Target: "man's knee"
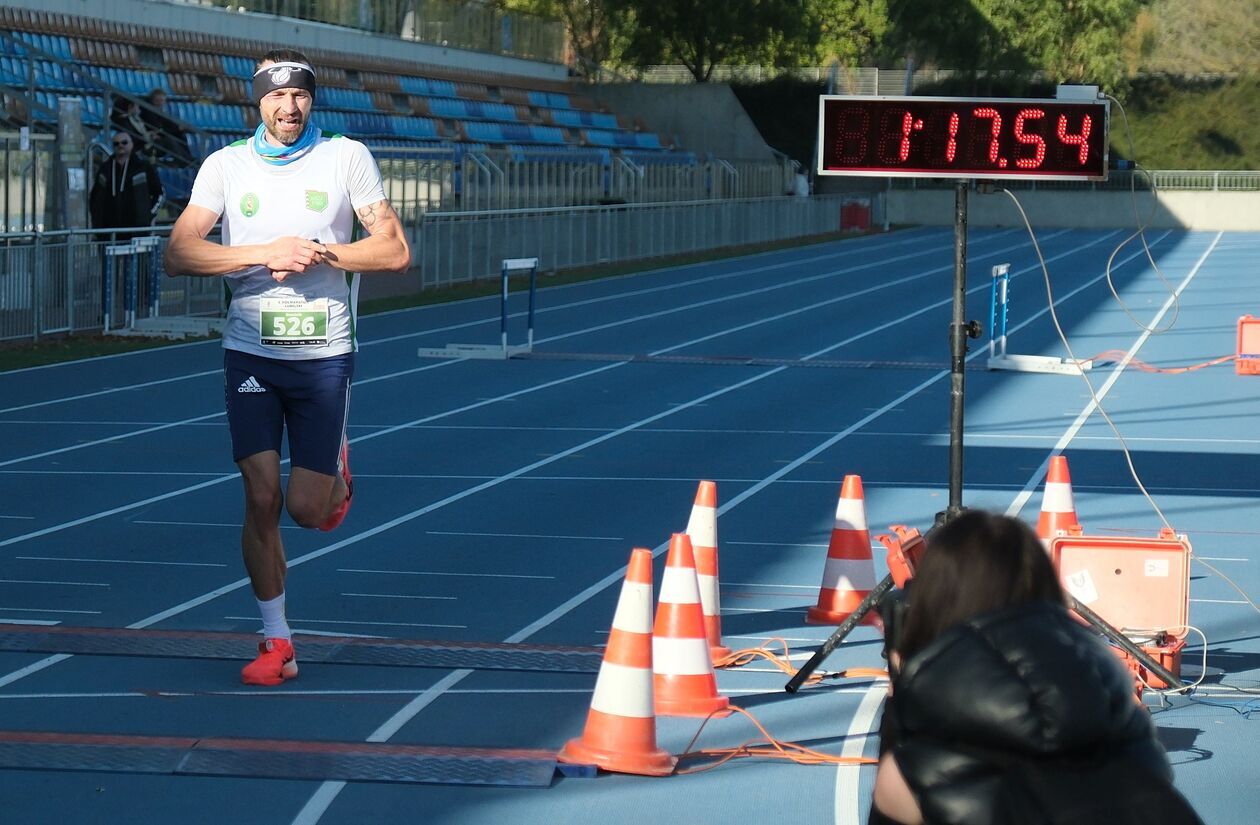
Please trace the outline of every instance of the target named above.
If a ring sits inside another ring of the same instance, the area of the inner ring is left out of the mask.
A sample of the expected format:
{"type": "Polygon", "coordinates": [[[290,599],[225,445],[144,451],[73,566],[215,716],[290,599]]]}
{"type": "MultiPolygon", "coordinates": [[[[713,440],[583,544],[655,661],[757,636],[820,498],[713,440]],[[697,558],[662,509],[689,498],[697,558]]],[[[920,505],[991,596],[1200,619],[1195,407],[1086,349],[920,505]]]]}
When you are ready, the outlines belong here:
{"type": "Polygon", "coordinates": [[[289,515],[295,523],[304,528],[315,528],[324,522],[328,514],[331,491],[328,484],[296,484],[291,480],[286,501],[289,515]]]}
{"type": "Polygon", "coordinates": [[[272,521],[277,521],[283,505],[284,497],[282,492],[278,485],[257,484],[246,486],[246,510],[257,519],[272,521]]]}

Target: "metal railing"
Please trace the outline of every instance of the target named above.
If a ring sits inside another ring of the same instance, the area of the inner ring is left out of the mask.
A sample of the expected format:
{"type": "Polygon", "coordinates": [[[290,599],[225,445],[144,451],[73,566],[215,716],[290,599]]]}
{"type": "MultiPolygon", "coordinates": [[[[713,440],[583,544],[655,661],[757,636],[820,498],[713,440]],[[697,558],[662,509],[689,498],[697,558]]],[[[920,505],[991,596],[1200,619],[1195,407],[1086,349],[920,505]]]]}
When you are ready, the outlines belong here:
{"type": "MultiPolygon", "coordinates": [[[[427,214],[418,226],[409,227],[424,289],[496,277],[505,258],[538,257],[547,271],[663,257],[814,236],[839,231],[844,195],[803,198],[788,197],[596,206],[592,207],[497,210],[427,214]]],[[[882,196],[873,198],[873,219],[882,222],[882,196]]]]}
{"type": "Polygon", "coordinates": [[[168,228],[150,227],[127,230],[0,233],[0,341],[38,340],[47,335],[88,332],[113,332],[127,329],[137,321],[162,316],[221,316],[226,305],[220,278],[166,278],[161,264],[168,228]]]}
{"type": "Polygon", "coordinates": [[[0,231],[17,232],[39,231],[54,224],[53,213],[56,197],[50,197],[56,164],[56,139],[54,135],[38,133],[0,132],[0,215],[4,219],[0,231]]]}
{"type": "Polygon", "coordinates": [[[402,148],[373,148],[392,205],[405,218],[430,212],[467,211],[579,206],[618,203],[638,203],[779,196],[790,190],[793,173],[790,161],[736,161],[621,156],[562,151],[521,156],[508,152],[466,153],[457,157],[452,150],[425,151],[402,148]]]}
{"type": "MultiPolygon", "coordinates": [[[[1149,192],[1152,188],[1164,191],[1260,192],[1260,171],[1135,170],[1111,170],[1106,181],[1059,181],[1009,180],[1001,182],[1004,187],[1016,190],[1059,191],[1065,190],[1088,191],[1126,191],[1130,189],[1149,192]]],[[[946,178],[891,178],[890,189],[930,189],[953,188],[956,181],[946,178]]]]}

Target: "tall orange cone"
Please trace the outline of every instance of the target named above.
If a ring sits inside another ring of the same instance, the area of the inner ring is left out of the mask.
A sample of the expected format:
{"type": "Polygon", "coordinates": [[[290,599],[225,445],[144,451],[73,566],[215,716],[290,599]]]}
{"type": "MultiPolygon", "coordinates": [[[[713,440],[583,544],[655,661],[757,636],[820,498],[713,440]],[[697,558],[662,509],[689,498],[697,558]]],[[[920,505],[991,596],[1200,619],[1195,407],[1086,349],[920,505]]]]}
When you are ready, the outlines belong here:
{"type": "Polygon", "coordinates": [[[1042,505],[1037,527],[1037,535],[1046,543],[1056,535],[1057,531],[1079,527],[1066,457],[1060,454],[1052,457],[1049,467],[1043,494],[1042,505]]]}
{"type": "Polygon", "coordinates": [[[716,515],[717,494],[715,481],[700,481],[686,531],[692,545],[696,567],[705,627],[711,659],[714,663],[730,655],[731,650],[722,643],[719,585],[716,515]]]}
{"type": "Polygon", "coordinates": [[[652,554],[648,549],[636,548],[632,552],[594,692],[583,735],[568,742],[558,754],[558,761],[573,764],[593,764],[607,771],[657,776],[671,774],[677,760],[656,745],[656,723],[653,699],[651,619],[652,607],[652,554]]]}
{"type": "Polygon", "coordinates": [[[653,631],[653,669],[656,712],[663,716],[706,716],[715,711],[726,711],[715,715],[728,715],[729,700],[717,693],[716,678],[709,652],[693,551],[689,537],[684,533],[675,533],[671,539],[653,631]]]}
{"type": "MultiPolygon", "coordinates": [[[[866,519],[863,489],[860,475],[845,475],[838,501],[817,605],[807,612],[807,622],[811,624],[840,624],[852,613],[875,586],[875,580],[870,538],[866,519]]],[[[877,611],[868,611],[861,624],[880,625],[877,611]]]]}

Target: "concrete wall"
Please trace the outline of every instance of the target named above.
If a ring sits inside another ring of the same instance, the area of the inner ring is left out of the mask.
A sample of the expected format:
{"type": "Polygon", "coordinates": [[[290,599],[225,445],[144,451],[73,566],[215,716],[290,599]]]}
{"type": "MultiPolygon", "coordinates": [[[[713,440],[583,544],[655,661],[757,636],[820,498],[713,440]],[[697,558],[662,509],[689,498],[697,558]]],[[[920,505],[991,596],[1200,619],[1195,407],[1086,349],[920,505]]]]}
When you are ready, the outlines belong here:
{"type": "Polygon", "coordinates": [[[677,139],[685,150],[711,153],[726,160],[771,160],[775,158],[774,150],[767,144],[729,86],[722,84],[643,84],[620,83],[591,86],[590,94],[620,115],[641,118],[650,129],[677,139]]]}
{"type": "MultiPolygon", "coordinates": [[[[1260,231],[1260,192],[1167,191],[1158,193],[1158,203],[1153,203],[1150,192],[1137,192],[1137,209],[1148,227],[1238,231],[1260,231]]],[[[1131,193],[1126,192],[1058,191],[1015,191],[1033,226],[1056,227],[1133,228],[1137,225],[1131,193]]],[[[954,190],[896,190],[887,193],[888,220],[893,224],[952,225],[954,220],[954,190]]],[[[1022,219],[1009,196],[1003,193],[981,194],[971,191],[968,200],[968,224],[982,226],[1022,226],[1022,219]]]]}
{"type": "Polygon", "coordinates": [[[138,24],[149,27],[183,30],[257,41],[273,46],[286,46],[300,49],[318,49],[376,56],[461,70],[490,72],[562,81],[568,79],[566,66],[406,41],[326,24],[252,13],[237,13],[218,8],[142,0],[5,0],[4,5],[138,24]]]}

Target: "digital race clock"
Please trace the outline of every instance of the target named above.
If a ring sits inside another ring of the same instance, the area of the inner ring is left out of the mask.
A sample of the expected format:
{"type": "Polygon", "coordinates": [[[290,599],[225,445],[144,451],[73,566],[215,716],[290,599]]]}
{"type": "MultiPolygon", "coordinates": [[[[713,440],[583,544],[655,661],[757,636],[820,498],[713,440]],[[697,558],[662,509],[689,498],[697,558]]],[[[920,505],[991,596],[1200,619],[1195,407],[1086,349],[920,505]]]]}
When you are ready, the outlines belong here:
{"type": "Polygon", "coordinates": [[[1004,179],[1013,178],[1106,180],[1109,103],[1104,100],[1060,100],[932,97],[821,96],[819,118],[819,175],[846,175],[1004,179]]]}

